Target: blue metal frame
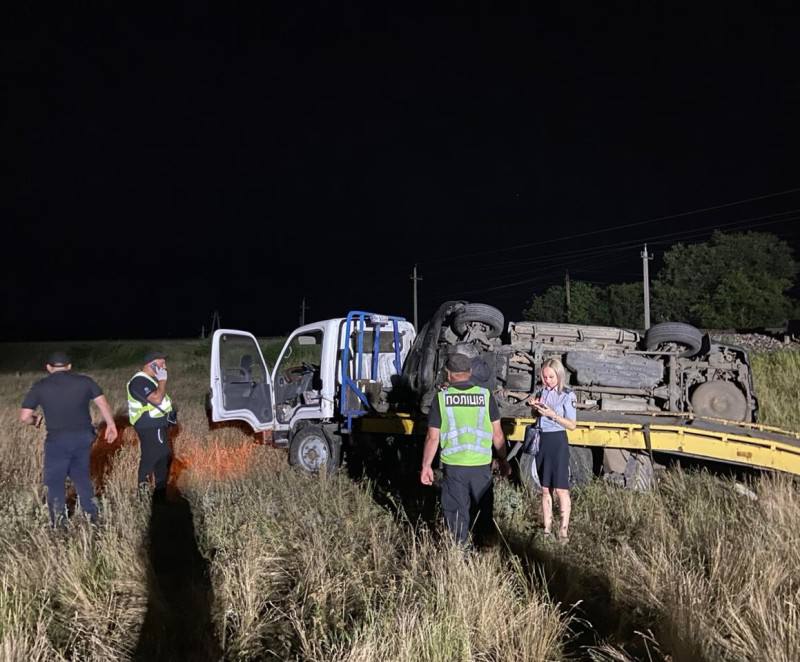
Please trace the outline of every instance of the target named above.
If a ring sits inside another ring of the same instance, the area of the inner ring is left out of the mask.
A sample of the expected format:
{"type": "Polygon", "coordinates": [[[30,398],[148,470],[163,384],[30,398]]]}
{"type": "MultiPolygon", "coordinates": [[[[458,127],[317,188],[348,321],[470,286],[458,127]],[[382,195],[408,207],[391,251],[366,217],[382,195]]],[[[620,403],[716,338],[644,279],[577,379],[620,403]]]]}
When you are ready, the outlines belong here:
{"type": "Polygon", "coordinates": [[[376,380],[378,375],[378,365],[380,342],[380,328],[382,323],[392,322],[393,342],[395,353],[395,366],[398,375],[402,368],[401,359],[400,338],[398,322],[405,321],[404,317],[385,315],[363,311],[349,311],[345,320],[344,337],[345,341],[342,353],[341,368],[342,393],[340,399],[340,412],[346,423],[345,432],[350,432],[352,425],[352,419],[368,414],[369,404],[367,397],[359,387],[357,382],[362,379],[364,344],[364,334],[367,322],[370,322],[374,337],[372,349],[372,361],[369,379],[376,380]],[[356,325],[357,333],[356,352],[354,357],[356,362],[356,380],[350,377],[348,368],[350,359],[350,336],[354,320],[356,325]],[[347,404],[348,389],[352,391],[365,408],[348,409],[347,404]],[[380,318],[378,323],[372,324],[372,317],[380,318]]]}

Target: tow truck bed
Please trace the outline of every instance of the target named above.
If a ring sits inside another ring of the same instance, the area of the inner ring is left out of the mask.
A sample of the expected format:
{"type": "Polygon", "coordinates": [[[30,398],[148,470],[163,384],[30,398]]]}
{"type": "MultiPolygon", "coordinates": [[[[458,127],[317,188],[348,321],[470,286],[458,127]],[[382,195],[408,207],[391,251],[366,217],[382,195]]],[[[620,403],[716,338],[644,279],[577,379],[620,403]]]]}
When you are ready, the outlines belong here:
{"type": "MultiPolygon", "coordinates": [[[[621,448],[638,451],[651,451],[800,475],[800,434],[762,425],[667,415],[630,415],[595,412],[587,413],[579,412],[577,429],[568,433],[570,444],[575,446],[621,448]]],[[[424,418],[414,418],[406,414],[369,415],[358,420],[356,432],[386,435],[424,435],[428,424],[424,418]]],[[[536,421],[532,418],[502,418],[502,426],[509,441],[522,441],[526,427],[536,421]]]]}

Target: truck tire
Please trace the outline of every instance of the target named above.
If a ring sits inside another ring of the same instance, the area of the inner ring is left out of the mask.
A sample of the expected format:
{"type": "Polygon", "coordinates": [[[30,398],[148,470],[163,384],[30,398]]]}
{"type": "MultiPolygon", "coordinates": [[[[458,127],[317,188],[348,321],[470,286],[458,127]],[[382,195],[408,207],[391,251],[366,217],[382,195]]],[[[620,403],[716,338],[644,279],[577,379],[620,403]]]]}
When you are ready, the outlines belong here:
{"type": "Polygon", "coordinates": [[[503,314],[497,309],[488,305],[476,303],[471,303],[465,305],[455,316],[452,323],[453,330],[461,337],[466,333],[468,324],[474,322],[479,322],[485,324],[489,327],[486,336],[491,339],[500,336],[504,328],[505,322],[503,314]]]}
{"type": "Polygon", "coordinates": [[[508,372],[505,385],[507,389],[515,391],[531,391],[533,387],[533,374],[526,372],[508,372]]]}
{"type": "Polygon", "coordinates": [[[693,326],[688,324],[676,322],[665,322],[653,326],[646,332],[645,345],[647,350],[654,350],[663,345],[670,344],[675,344],[685,348],[679,356],[684,357],[692,357],[702,348],[703,333],[693,326]]]}
{"type": "Polygon", "coordinates": [[[714,380],[698,385],[692,394],[690,401],[695,415],[712,418],[718,418],[733,421],[747,421],[749,412],[745,395],[733,383],[720,380],[714,380]]]}
{"type": "Polygon", "coordinates": [[[594,474],[593,454],[591,448],[570,446],[569,472],[571,488],[587,485],[592,481],[594,474]]]}
{"type": "MultiPolygon", "coordinates": [[[[593,452],[591,448],[578,447],[570,446],[569,473],[570,488],[580,487],[589,484],[594,476],[593,452]]],[[[541,490],[541,485],[532,477],[532,465],[535,461],[535,456],[531,454],[520,452],[518,458],[520,480],[522,484],[535,491],[541,490]]]]}
{"type": "Polygon", "coordinates": [[[519,469],[519,477],[522,485],[535,492],[541,491],[541,486],[538,480],[534,480],[532,473],[532,466],[535,461],[535,455],[520,452],[517,456],[519,469]]]}
{"type": "Polygon", "coordinates": [[[323,469],[329,472],[333,471],[338,467],[339,450],[326,434],[322,427],[315,425],[310,425],[298,431],[291,440],[289,447],[289,463],[311,473],[316,473],[323,469]]]}

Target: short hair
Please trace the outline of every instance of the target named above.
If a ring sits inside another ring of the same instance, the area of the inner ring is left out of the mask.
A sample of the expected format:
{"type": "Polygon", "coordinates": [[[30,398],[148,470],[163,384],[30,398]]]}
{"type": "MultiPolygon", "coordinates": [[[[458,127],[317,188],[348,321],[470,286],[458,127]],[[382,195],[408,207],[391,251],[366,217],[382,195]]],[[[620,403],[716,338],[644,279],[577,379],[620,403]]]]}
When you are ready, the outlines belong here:
{"type": "Polygon", "coordinates": [[[452,373],[462,373],[471,372],[471,368],[472,362],[470,358],[463,354],[455,353],[449,356],[446,365],[447,370],[452,373]]]}
{"type": "Polygon", "coordinates": [[[563,364],[557,357],[544,360],[541,366],[540,374],[543,373],[543,370],[548,367],[554,371],[557,377],[557,390],[562,392],[567,382],[566,372],[563,364]]]}

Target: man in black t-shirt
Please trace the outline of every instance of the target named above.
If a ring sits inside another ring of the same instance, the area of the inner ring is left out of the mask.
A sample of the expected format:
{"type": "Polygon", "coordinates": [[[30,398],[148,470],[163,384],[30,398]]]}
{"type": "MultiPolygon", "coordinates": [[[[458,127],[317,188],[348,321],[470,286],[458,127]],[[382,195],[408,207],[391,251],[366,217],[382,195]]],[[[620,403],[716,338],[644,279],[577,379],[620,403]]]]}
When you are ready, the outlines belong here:
{"type": "Polygon", "coordinates": [[[139,437],[141,454],[138,475],[139,484],[146,483],[151,475],[154,477],[155,489],[160,493],[166,488],[172,456],[168,436],[168,428],[173,412],[173,405],[169,396],[166,392],[167,375],[166,362],[166,354],[160,351],[153,351],[146,355],[141,370],[134,375],[128,383],[127,388],[129,419],[139,437]]]}
{"type": "Polygon", "coordinates": [[[83,510],[95,521],[97,513],[90,473],[90,454],[95,435],[90,414],[90,403],[94,402],[98,407],[106,423],[105,440],[111,444],[117,437],[117,431],[109,404],[96,382],[88,376],[72,373],[70,358],[63,352],[54,352],[47,360],[46,369],[49,375],[33,385],[21,405],[20,418],[21,423],[38,426],[44,417],[47,429],[44,451],[43,481],[47,489],[47,501],[53,524],[65,513],[65,481],[68,475],[75,486],[83,510]],[[44,416],[35,413],[38,407],[42,408],[44,416]]]}

